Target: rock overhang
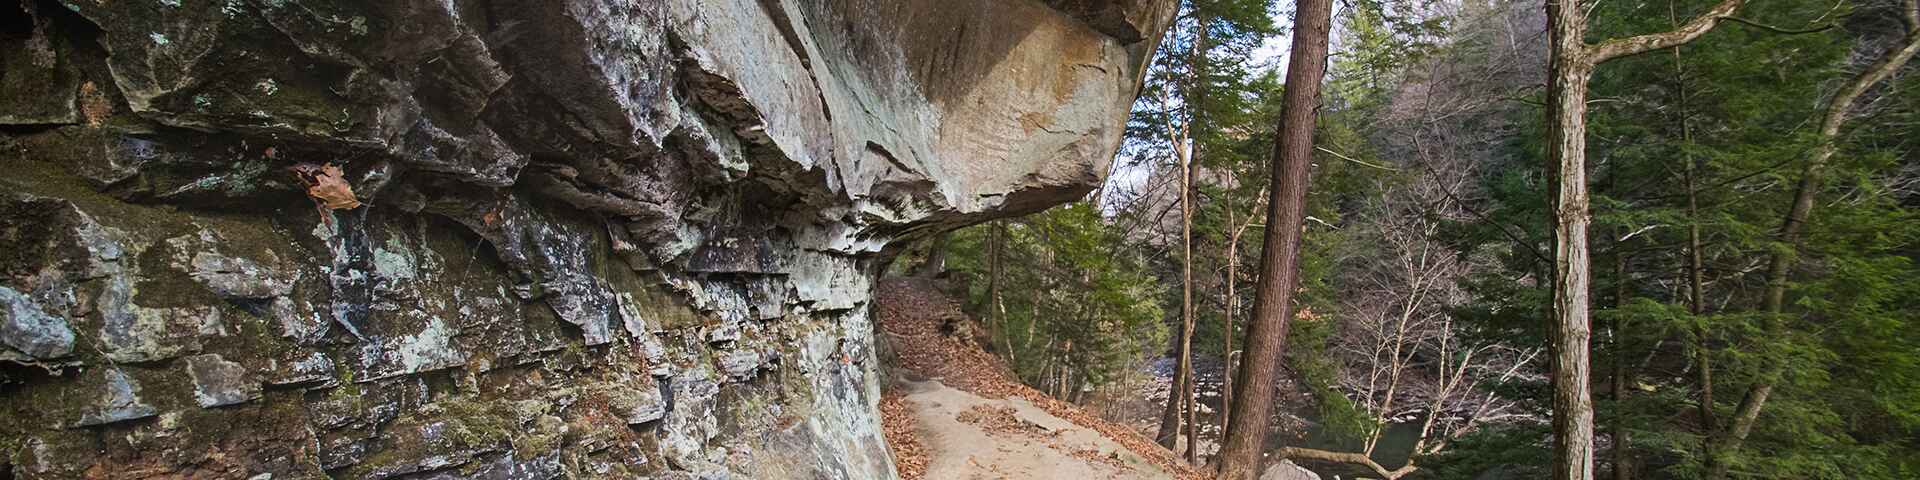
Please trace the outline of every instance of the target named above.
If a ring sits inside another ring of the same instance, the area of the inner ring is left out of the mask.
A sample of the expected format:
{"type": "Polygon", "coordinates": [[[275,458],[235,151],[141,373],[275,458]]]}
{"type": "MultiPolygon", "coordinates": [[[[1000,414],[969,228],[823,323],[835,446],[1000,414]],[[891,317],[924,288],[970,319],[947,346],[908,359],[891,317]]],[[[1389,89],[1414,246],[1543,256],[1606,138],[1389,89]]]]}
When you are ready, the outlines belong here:
{"type": "Polygon", "coordinates": [[[67,478],[99,466],[175,473],[516,478],[716,474],[882,478],[892,473],[874,415],[872,340],[866,317],[872,275],[892,244],[932,232],[1079,198],[1103,178],[1147,58],[1174,5],[1164,0],[315,1],[20,1],[29,21],[0,35],[7,66],[0,120],[10,196],[0,198],[0,240],[49,254],[0,257],[9,315],[1,397],[0,455],[19,477],[67,478]],[[366,207],[316,210],[286,166],[336,163],[366,207]],[[91,453],[92,430],[119,435],[106,456],[91,453]]]}

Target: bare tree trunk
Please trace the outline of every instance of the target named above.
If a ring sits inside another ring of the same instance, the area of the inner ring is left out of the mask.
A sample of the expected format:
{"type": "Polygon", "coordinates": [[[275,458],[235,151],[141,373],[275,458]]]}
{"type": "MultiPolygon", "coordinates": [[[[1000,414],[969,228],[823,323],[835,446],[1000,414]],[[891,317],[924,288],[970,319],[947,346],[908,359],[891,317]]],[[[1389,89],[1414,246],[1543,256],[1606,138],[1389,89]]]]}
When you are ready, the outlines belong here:
{"type": "Polygon", "coordinates": [[[1195,164],[1190,147],[1182,168],[1182,213],[1183,259],[1182,304],[1183,330],[1180,365],[1185,381],[1181,392],[1188,439],[1184,455],[1190,464],[1196,460],[1197,433],[1195,411],[1195,393],[1197,381],[1194,376],[1192,341],[1196,325],[1194,316],[1193,299],[1193,235],[1192,228],[1194,213],[1193,197],[1195,164]]]}
{"type": "Polygon", "coordinates": [[[1280,122],[1277,130],[1264,244],[1254,306],[1255,320],[1250,324],[1244,361],[1237,383],[1243,387],[1233,400],[1235,413],[1224,438],[1220,464],[1220,480],[1250,480],[1259,472],[1274,388],[1290,322],[1295,313],[1293,297],[1299,283],[1298,264],[1320,89],[1326,66],[1331,0],[1298,0],[1280,122]]]}
{"type": "Polygon", "coordinates": [[[947,247],[951,235],[951,231],[941,233],[929,242],[925,259],[919,264],[913,273],[914,276],[931,278],[945,270],[945,262],[947,247]]]}
{"type": "Polygon", "coordinates": [[[1001,284],[1003,256],[1003,232],[1001,221],[995,220],[990,225],[988,231],[989,279],[988,288],[987,323],[986,327],[989,341],[998,333],[1005,313],[1001,303],[1001,284]]]}
{"type": "MultiPolygon", "coordinates": [[[[1626,366],[1629,360],[1623,340],[1623,316],[1616,313],[1625,306],[1631,293],[1628,282],[1628,260],[1625,246],[1615,241],[1614,284],[1614,307],[1616,311],[1609,326],[1613,350],[1610,396],[1615,405],[1610,435],[1613,443],[1611,450],[1612,476],[1614,480],[1631,480],[1631,436],[1626,427],[1625,403],[1631,376],[1626,366]]],[[[1610,177],[1610,183],[1617,183],[1617,175],[1610,177]]],[[[1620,228],[1621,235],[1625,235],[1625,228],[1620,228]]]]}
{"type": "MultiPolygon", "coordinates": [[[[1801,233],[1810,216],[1815,197],[1820,189],[1827,161],[1837,152],[1839,134],[1855,101],[1871,87],[1891,76],[1920,52],[1920,0],[1908,0],[1903,3],[1903,15],[1908,31],[1901,44],[1861,72],[1837,92],[1827,105],[1820,132],[1820,143],[1803,168],[1792,205],[1778,234],[1779,240],[1788,247],[1785,251],[1777,251],[1770,258],[1767,276],[1768,289],[1764,299],[1767,332],[1778,335],[1786,329],[1784,299],[1793,262],[1802,244],[1801,233]]],[[[1740,448],[1769,397],[1780,365],[1774,360],[1768,362],[1767,371],[1747,392],[1730,421],[1716,452],[1709,452],[1713,465],[1706,476],[1710,479],[1725,479],[1728,474],[1725,455],[1740,448]]]]}
{"type": "Polygon", "coordinates": [[[1032,300],[1030,307],[1030,314],[1024,341],[1022,347],[1029,350],[1034,341],[1037,329],[1037,326],[1040,322],[1040,304],[1042,300],[1040,292],[1034,292],[1031,296],[1032,300]]]}
{"type": "Polygon", "coordinates": [[[1188,54],[1188,61],[1191,71],[1183,101],[1187,117],[1176,138],[1175,151],[1182,159],[1181,196],[1182,222],[1182,311],[1183,331],[1179,365],[1182,381],[1180,390],[1182,409],[1180,415],[1183,419],[1187,438],[1184,456],[1189,463],[1197,462],[1197,380],[1193,371],[1193,351],[1192,340],[1196,323],[1193,301],[1193,232],[1195,175],[1197,171],[1198,143],[1191,144],[1191,133],[1195,124],[1200,123],[1205,111],[1206,61],[1209,47],[1211,17],[1201,14],[1196,17],[1197,32],[1195,42],[1188,54]]]}
{"type": "Polygon", "coordinates": [[[1584,155],[1586,95],[1592,67],[1584,60],[1586,47],[1583,41],[1585,19],[1572,0],[1548,0],[1548,20],[1551,39],[1550,106],[1552,140],[1547,151],[1557,188],[1553,204],[1556,217],[1552,309],[1555,318],[1552,346],[1553,426],[1553,478],[1561,480],[1591,480],[1593,476],[1593,435],[1591,395],[1589,389],[1589,262],[1586,236],[1589,219],[1584,155]]]}
{"type": "Polygon", "coordinates": [[[1672,31],[1611,40],[1591,45],[1585,43],[1586,17],[1577,0],[1546,0],[1550,51],[1549,80],[1549,138],[1547,154],[1556,182],[1554,202],[1555,228],[1552,313],[1555,319],[1553,337],[1553,417],[1554,445],[1552,478],[1559,480],[1592,480],[1594,476],[1592,404],[1590,378],[1590,265],[1587,229],[1590,222],[1585,164],[1586,99],[1591,75],[1596,66],[1612,59],[1680,45],[1703,35],[1740,6],[1744,0],[1724,0],[1700,16],[1672,31]]]}
{"type": "MultiPolygon", "coordinates": [[[[1217,418],[1220,431],[1224,434],[1231,411],[1230,405],[1232,400],[1234,371],[1232,361],[1233,331],[1233,319],[1238,306],[1238,298],[1236,288],[1237,266],[1238,262],[1237,251],[1241,229],[1237,228],[1229,235],[1227,253],[1227,272],[1224,291],[1224,308],[1222,326],[1222,371],[1221,408],[1217,418]]],[[[1225,207],[1227,224],[1231,229],[1234,224],[1232,197],[1228,195],[1225,207]]],[[[1228,185],[1233,186],[1231,170],[1228,170],[1228,185]]]]}
{"type": "Polygon", "coordinates": [[[1169,138],[1173,141],[1175,154],[1178,158],[1181,172],[1182,242],[1183,246],[1182,263],[1182,319],[1176,369],[1168,400],[1155,441],[1170,450],[1177,446],[1183,423],[1191,417],[1192,369],[1192,339],[1195,326],[1192,307],[1192,165],[1191,154],[1186,144],[1189,137],[1187,127],[1175,128],[1169,123],[1168,128],[1169,138]]]}
{"type": "MultiPolygon", "coordinates": [[[[1221,408],[1218,418],[1218,427],[1223,437],[1228,428],[1231,418],[1237,372],[1233,346],[1234,326],[1234,318],[1241,309],[1237,287],[1238,273],[1238,248],[1246,230],[1252,226],[1263,205],[1262,200],[1256,200],[1248,217],[1231,232],[1227,249],[1228,267],[1225,292],[1226,298],[1226,310],[1223,316],[1223,383],[1221,395],[1221,408]]],[[[1228,204],[1228,225],[1234,225],[1232,204],[1228,204]]],[[[1263,200],[1269,189],[1263,188],[1255,197],[1263,200]]]]}
{"type": "MultiPolygon", "coordinates": [[[[1155,436],[1155,442],[1168,450],[1174,450],[1177,445],[1183,414],[1184,403],[1181,397],[1184,390],[1185,374],[1184,370],[1177,366],[1168,392],[1168,398],[1162,409],[1160,425],[1155,436]]],[[[1182,326],[1181,336],[1186,337],[1186,329],[1182,326]]]]}
{"type": "MultiPolygon", "coordinates": [[[[1198,416],[1197,379],[1193,371],[1192,329],[1197,327],[1193,297],[1193,231],[1195,182],[1201,145],[1195,142],[1187,148],[1183,180],[1183,241],[1185,252],[1183,264],[1183,318],[1189,330],[1185,347],[1186,380],[1184,392],[1187,438],[1185,457],[1190,464],[1197,464],[1198,416]]],[[[1202,14],[1197,19],[1198,30],[1189,61],[1192,67],[1192,77],[1187,96],[1188,124],[1182,133],[1191,133],[1193,125],[1198,124],[1205,128],[1207,81],[1206,76],[1212,17],[1202,14]]]]}
{"type": "Polygon", "coordinates": [[[1187,62],[1194,73],[1187,86],[1182,109],[1187,113],[1185,121],[1176,128],[1171,119],[1167,122],[1167,132],[1181,169],[1182,261],[1182,296],[1181,311],[1182,325],[1174,386],[1169,395],[1168,413],[1162,416],[1162,423],[1156,440],[1170,450],[1177,445],[1183,422],[1189,439],[1184,455],[1190,463],[1195,460],[1196,417],[1193,398],[1195,386],[1192,369],[1192,339],[1195,327],[1192,290],[1193,237],[1192,233],[1194,177],[1197,145],[1189,145],[1193,126],[1202,111],[1204,99],[1204,62],[1209,39],[1208,28],[1211,19],[1201,14],[1195,20],[1198,30],[1196,42],[1187,55],[1187,62]],[[1181,398],[1177,401],[1173,400],[1176,393],[1181,398]]]}
{"type": "Polygon", "coordinates": [[[1068,339],[1063,346],[1062,351],[1055,355],[1058,371],[1056,375],[1059,380],[1057,382],[1055,398],[1066,400],[1068,399],[1069,387],[1072,377],[1071,364],[1071,352],[1073,345],[1072,340],[1068,339]]]}
{"type": "Polygon", "coordinates": [[[1004,346],[1003,354],[1009,365],[1013,365],[1016,359],[1012,341],[1012,335],[1006,331],[1006,312],[1002,288],[1002,278],[1005,274],[1004,260],[1007,234],[1004,220],[995,220],[991,225],[989,232],[991,258],[990,267],[988,318],[988,344],[996,336],[1000,337],[1004,346]]]}
{"type": "MultiPolygon", "coordinates": [[[[1683,157],[1683,179],[1686,191],[1686,214],[1688,219],[1687,274],[1686,284],[1688,289],[1690,315],[1697,317],[1705,314],[1704,281],[1704,256],[1702,249],[1697,182],[1697,162],[1689,153],[1683,157]]],[[[1707,328],[1696,318],[1694,322],[1694,365],[1696,382],[1698,386],[1697,414],[1701,424],[1701,453],[1704,467],[1710,471],[1715,469],[1714,438],[1717,434],[1716,417],[1714,406],[1710,337],[1707,328]]],[[[1682,48],[1677,46],[1673,51],[1680,127],[1682,132],[1683,147],[1692,147],[1692,141],[1684,70],[1680,61],[1682,48]]]]}
{"type": "MultiPolygon", "coordinates": [[[[1631,435],[1625,424],[1626,418],[1624,407],[1631,378],[1626,368],[1627,358],[1620,345],[1616,344],[1612,370],[1612,386],[1610,394],[1616,405],[1610,435],[1613,442],[1611,453],[1611,461],[1613,465],[1612,476],[1614,480],[1632,480],[1631,435]]],[[[1621,334],[1618,325],[1620,320],[1616,317],[1613,335],[1617,342],[1621,334]]]]}
{"type": "MultiPolygon", "coordinates": [[[[1699,388],[1697,408],[1702,430],[1701,449],[1703,464],[1709,471],[1714,470],[1717,456],[1714,439],[1718,434],[1713,385],[1710,338],[1710,332],[1695,318],[1694,341],[1694,355],[1696,382],[1699,388]]],[[[1688,216],[1691,222],[1688,233],[1688,284],[1690,293],[1689,312],[1697,318],[1705,313],[1702,242],[1699,225],[1695,164],[1692,159],[1688,158],[1685,172],[1688,204],[1688,216]]]]}
{"type": "Polygon", "coordinates": [[[1200,445],[1200,397],[1194,395],[1194,389],[1201,382],[1196,382],[1192,373],[1192,359],[1187,360],[1187,392],[1181,393],[1181,399],[1187,403],[1187,452],[1187,463],[1196,463],[1200,457],[1198,453],[1198,445],[1200,445]]]}
{"type": "MultiPolygon", "coordinates": [[[[1222,369],[1221,408],[1217,416],[1218,426],[1221,432],[1225,432],[1231,413],[1231,404],[1233,396],[1233,332],[1234,318],[1238,309],[1237,281],[1238,267],[1237,247],[1245,226],[1235,226],[1234,211],[1232,196],[1227,195],[1225,209],[1227,217],[1226,225],[1234,230],[1229,233],[1226,253],[1227,263],[1227,273],[1224,281],[1223,302],[1224,308],[1222,326],[1222,369]]],[[[1230,168],[1226,172],[1226,181],[1229,187],[1235,187],[1230,168]]]]}

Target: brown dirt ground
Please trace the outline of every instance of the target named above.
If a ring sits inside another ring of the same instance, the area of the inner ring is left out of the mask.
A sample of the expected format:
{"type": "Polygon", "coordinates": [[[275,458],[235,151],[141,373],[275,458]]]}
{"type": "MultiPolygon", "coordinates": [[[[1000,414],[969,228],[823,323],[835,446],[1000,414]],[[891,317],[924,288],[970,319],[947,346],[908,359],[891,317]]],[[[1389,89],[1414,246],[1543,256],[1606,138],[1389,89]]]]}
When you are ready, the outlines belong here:
{"type": "MultiPolygon", "coordinates": [[[[956,322],[971,329],[973,322],[961,311],[959,303],[941,290],[933,280],[917,278],[890,278],[881,280],[876,293],[876,323],[897,356],[894,368],[908,370],[981,397],[1024,399],[1054,415],[1109,438],[1182,480],[1204,480],[1212,477],[1178,460],[1177,456],[1125,425],[1105,420],[1070,403],[1061,401],[1014,380],[1010,370],[999,358],[985,351],[964,335],[949,336],[942,333],[943,323],[956,322]]],[[[925,468],[928,453],[912,435],[911,416],[885,414],[883,419],[896,460],[901,464],[903,478],[916,479],[919,472],[909,473],[907,466],[916,465],[925,468]]],[[[902,408],[898,394],[889,394],[897,408],[902,408]]],[[[883,399],[883,410],[887,408],[887,400],[883,399]]]]}

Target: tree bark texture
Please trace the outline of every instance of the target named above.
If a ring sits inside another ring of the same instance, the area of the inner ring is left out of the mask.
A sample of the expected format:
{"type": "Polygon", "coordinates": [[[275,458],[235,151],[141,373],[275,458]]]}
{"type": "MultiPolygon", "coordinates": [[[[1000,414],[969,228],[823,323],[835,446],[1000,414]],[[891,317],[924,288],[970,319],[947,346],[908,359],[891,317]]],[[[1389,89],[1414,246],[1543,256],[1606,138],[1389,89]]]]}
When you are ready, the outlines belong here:
{"type": "Polygon", "coordinates": [[[1299,284],[1298,263],[1313,148],[1313,139],[1321,82],[1326,66],[1331,7],[1331,0],[1297,0],[1295,21],[1281,116],[1277,131],[1263,252],[1243,364],[1235,383],[1242,386],[1233,400],[1234,415],[1230,420],[1221,455],[1220,480],[1250,480],[1259,472],[1279,364],[1283,354],[1288,326],[1294,314],[1293,296],[1299,284]]]}
{"type": "Polygon", "coordinates": [[[1550,346],[1553,353],[1553,478],[1559,480],[1593,480],[1594,474],[1590,349],[1591,328],[1590,313],[1589,198],[1585,164],[1586,99],[1593,68],[1608,60],[1681,45],[1701,36],[1739,8],[1744,0],[1724,0],[1694,19],[1670,31],[1585,44],[1586,13],[1577,0],[1548,0],[1546,4],[1550,49],[1548,103],[1550,140],[1547,144],[1548,167],[1556,177],[1552,207],[1555,217],[1552,313],[1554,330],[1550,346]]]}
{"type": "Polygon", "coordinates": [[[1589,354],[1590,327],[1589,302],[1590,263],[1587,234],[1590,219],[1584,154],[1586,97],[1592,68],[1586,58],[1583,15],[1573,0],[1551,0],[1547,1],[1550,42],[1550,133],[1553,137],[1548,145],[1549,170],[1556,175],[1553,209],[1555,214],[1552,313],[1554,317],[1552,377],[1553,447],[1552,478],[1564,480],[1593,480],[1593,433],[1589,354]]]}

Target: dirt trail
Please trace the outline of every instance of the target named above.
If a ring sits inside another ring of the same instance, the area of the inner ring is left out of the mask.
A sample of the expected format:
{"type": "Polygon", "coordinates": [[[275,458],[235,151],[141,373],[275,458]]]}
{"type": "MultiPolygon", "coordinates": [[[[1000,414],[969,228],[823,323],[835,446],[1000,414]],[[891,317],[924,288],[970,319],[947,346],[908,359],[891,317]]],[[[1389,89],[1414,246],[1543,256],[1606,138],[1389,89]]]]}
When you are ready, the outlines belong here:
{"type": "Polygon", "coordinates": [[[876,319],[891,348],[902,379],[890,386],[883,404],[883,418],[902,476],[910,480],[1037,479],[1204,479],[1169,453],[1124,425],[1105,421],[1068,403],[1055,400],[1014,380],[1002,362],[967,339],[967,321],[956,302],[939,290],[931,280],[911,278],[884,279],[878,287],[876,319]],[[960,325],[960,334],[948,335],[954,325],[960,325]]]}
{"type": "Polygon", "coordinates": [[[902,385],[919,436],[932,452],[923,480],[1021,479],[1172,479],[1171,475],[1112,440],[1053,415],[1023,399],[990,399],[945,386],[935,380],[902,385]]]}

